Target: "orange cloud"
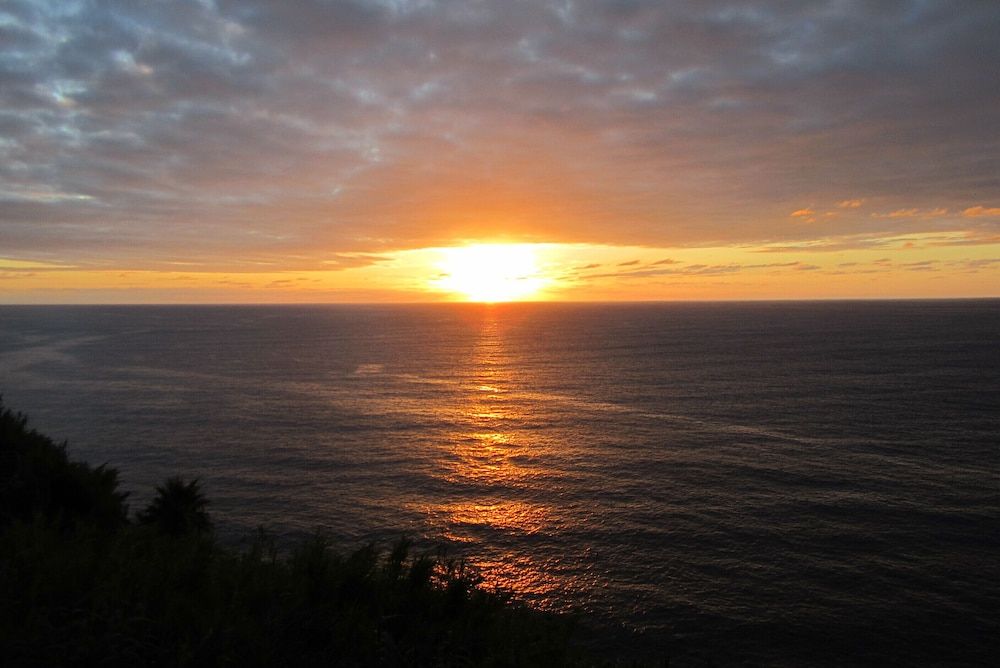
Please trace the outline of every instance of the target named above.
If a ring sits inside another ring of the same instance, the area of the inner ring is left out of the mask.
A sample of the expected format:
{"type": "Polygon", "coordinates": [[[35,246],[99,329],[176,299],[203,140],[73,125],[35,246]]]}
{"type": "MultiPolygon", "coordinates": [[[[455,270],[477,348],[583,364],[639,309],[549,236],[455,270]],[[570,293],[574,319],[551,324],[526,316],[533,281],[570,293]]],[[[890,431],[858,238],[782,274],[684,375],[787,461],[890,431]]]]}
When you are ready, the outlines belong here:
{"type": "Polygon", "coordinates": [[[853,209],[862,207],[863,199],[848,199],[840,202],[836,205],[840,208],[848,208],[853,209]]]}
{"type": "Polygon", "coordinates": [[[806,223],[812,223],[816,222],[815,211],[809,208],[805,208],[794,211],[790,215],[790,217],[794,218],[806,223]]]}
{"type": "Polygon", "coordinates": [[[963,211],[963,216],[972,218],[979,217],[1000,217],[1000,207],[991,207],[976,206],[968,208],[963,211]]]}

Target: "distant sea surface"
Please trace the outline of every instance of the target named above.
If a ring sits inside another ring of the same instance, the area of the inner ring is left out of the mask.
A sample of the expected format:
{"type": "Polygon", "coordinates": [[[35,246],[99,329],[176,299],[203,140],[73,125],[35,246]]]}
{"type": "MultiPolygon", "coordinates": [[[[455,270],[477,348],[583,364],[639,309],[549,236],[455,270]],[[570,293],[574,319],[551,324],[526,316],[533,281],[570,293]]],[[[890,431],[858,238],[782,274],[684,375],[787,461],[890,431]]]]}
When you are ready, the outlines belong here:
{"type": "Polygon", "coordinates": [[[617,305],[519,304],[500,305],[181,307],[0,307],[0,390],[8,407],[28,412],[36,429],[69,443],[71,456],[118,467],[134,508],[144,506],[155,485],[171,474],[202,478],[218,530],[231,541],[263,525],[283,539],[322,528],[349,548],[373,539],[384,545],[403,534],[477,563],[487,579],[544,608],[585,611],[597,643],[628,655],[674,658],[674,666],[710,659],[721,665],[985,665],[997,659],[1000,600],[1000,300],[960,301],[617,305]]]}

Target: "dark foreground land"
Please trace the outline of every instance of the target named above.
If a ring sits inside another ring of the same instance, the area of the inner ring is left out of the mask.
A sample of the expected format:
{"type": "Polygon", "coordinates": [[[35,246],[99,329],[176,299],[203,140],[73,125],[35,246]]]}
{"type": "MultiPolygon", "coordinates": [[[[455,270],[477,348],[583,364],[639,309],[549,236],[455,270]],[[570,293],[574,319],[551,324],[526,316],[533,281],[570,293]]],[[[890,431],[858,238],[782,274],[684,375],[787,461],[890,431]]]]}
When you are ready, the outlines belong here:
{"type": "Polygon", "coordinates": [[[167,480],[148,507],[130,517],[116,469],[70,461],[64,447],[28,427],[26,418],[0,405],[0,649],[6,666],[110,666],[175,665],[298,666],[321,665],[376,666],[555,666],[595,664],[575,643],[571,620],[527,608],[503,593],[484,590],[475,574],[459,562],[411,554],[405,541],[385,553],[369,546],[345,556],[336,552],[318,535],[282,554],[263,533],[250,538],[243,550],[221,546],[212,533],[205,500],[195,481],[167,480]]]}

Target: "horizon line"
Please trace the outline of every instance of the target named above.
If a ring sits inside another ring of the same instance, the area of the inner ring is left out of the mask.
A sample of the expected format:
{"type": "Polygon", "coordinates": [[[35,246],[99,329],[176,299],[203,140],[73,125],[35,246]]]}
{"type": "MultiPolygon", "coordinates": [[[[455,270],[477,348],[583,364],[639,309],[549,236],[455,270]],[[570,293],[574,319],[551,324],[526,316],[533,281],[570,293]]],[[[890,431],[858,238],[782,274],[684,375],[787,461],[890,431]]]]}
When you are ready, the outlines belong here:
{"type": "Polygon", "coordinates": [[[0,303],[0,308],[9,307],[88,307],[92,306],[113,307],[167,306],[188,307],[244,307],[265,306],[269,307],[338,306],[486,306],[494,307],[508,305],[605,305],[705,304],[781,303],[888,302],[1000,301],[1000,295],[986,296],[870,297],[767,298],[723,299],[673,299],[651,300],[517,300],[492,302],[482,301],[388,301],[273,302],[51,302],[0,303]]]}

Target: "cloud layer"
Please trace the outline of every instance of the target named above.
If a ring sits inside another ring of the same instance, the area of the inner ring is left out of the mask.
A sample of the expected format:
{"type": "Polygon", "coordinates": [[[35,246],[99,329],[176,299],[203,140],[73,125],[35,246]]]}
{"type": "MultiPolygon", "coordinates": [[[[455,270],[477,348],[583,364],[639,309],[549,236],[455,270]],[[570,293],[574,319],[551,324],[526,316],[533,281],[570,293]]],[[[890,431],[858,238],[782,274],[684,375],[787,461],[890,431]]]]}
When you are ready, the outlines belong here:
{"type": "Polygon", "coordinates": [[[787,243],[871,234],[962,230],[975,240],[1000,234],[1000,96],[995,65],[1000,59],[1000,3],[933,0],[694,2],[625,0],[533,2],[408,0],[305,2],[254,0],[153,3],[8,0],[0,12],[0,256],[114,267],[163,267],[180,262],[209,267],[329,268],[337,257],[451,243],[466,238],[656,245],[787,243]]]}

